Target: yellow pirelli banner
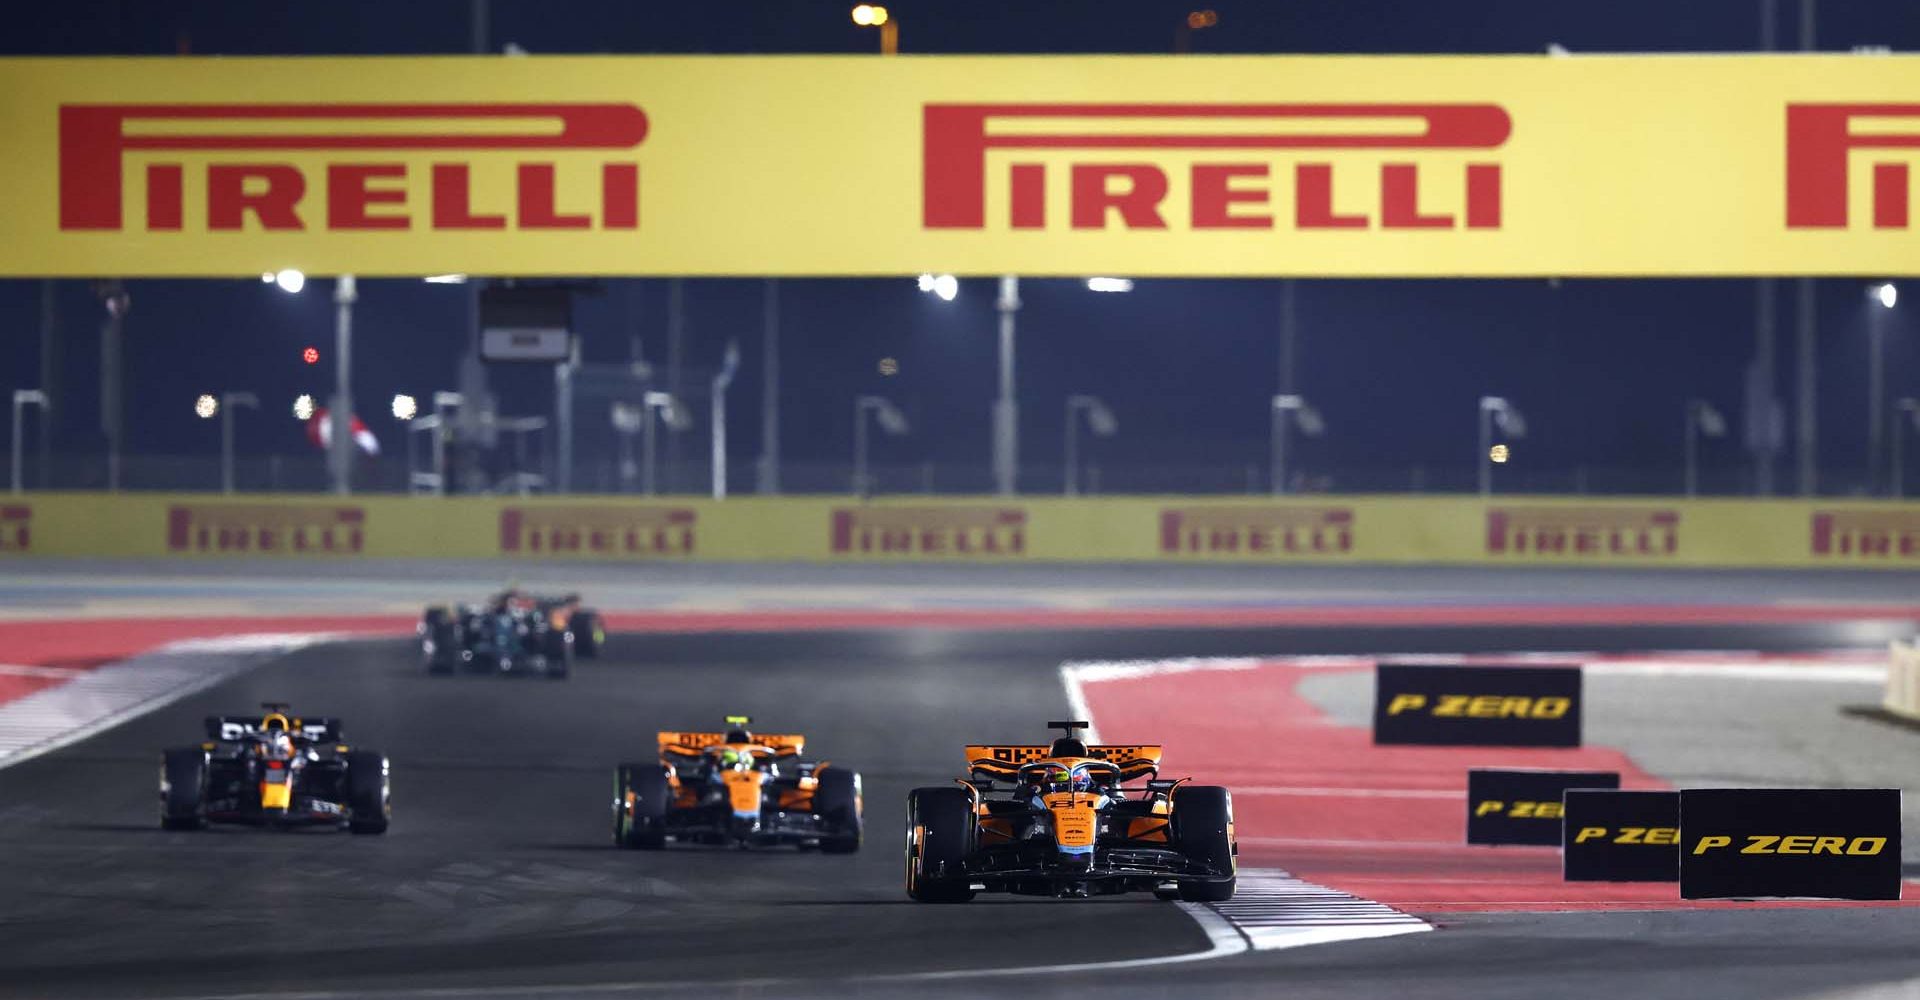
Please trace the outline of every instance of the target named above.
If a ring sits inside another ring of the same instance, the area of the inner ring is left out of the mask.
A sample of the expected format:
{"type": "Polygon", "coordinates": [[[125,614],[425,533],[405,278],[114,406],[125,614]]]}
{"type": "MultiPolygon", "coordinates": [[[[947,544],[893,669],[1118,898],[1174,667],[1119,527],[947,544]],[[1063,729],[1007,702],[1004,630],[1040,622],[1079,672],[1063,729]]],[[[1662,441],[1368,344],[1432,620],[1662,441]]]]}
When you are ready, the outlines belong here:
{"type": "Polygon", "coordinates": [[[961,563],[1100,562],[1442,564],[1553,566],[1814,567],[1920,569],[1920,503],[1502,497],[1335,497],[1276,500],[1163,497],[1076,499],[924,498],[867,501],[830,497],[729,499],[582,497],[542,499],[281,496],[31,494],[0,505],[0,560],[10,556],[247,557],[340,560],[395,558],[490,558],[553,561],[756,561],[961,563]]]}
{"type": "Polygon", "coordinates": [[[1001,274],[1507,276],[1920,274],[1912,163],[1920,159],[1920,55],[1547,56],[1542,57],[623,57],[0,59],[0,276],[249,275],[292,266],[314,274],[775,275],[1001,274]]]}

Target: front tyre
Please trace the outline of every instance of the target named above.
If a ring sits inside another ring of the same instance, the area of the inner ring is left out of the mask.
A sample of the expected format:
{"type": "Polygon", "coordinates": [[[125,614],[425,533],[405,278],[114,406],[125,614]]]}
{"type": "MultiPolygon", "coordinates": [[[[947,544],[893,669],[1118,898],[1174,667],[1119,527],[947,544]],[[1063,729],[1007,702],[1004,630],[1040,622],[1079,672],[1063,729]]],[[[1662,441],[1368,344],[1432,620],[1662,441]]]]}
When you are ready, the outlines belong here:
{"type": "Polygon", "coordinates": [[[659,764],[627,763],[617,766],[613,812],[613,838],[617,847],[633,849],[656,850],[664,848],[666,842],[665,817],[672,798],[672,789],[666,768],[659,764]]]}
{"type": "Polygon", "coordinates": [[[351,751],[346,756],[346,802],[349,812],[348,830],[357,835],[380,835],[387,831],[390,821],[390,764],[383,754],[372,751],[351,751]]]}
{"type": "Polygon", "coordinates": [[[974,895],[965,862],[973,847],[976,822],[971,801],[964,788],[915,788],[908,797],[906,837],[906,891],[914,901],[929,903],[957,903],[970,901],[974,895]]]}
{"type": "Polygon", "coordinates": [[[1210,881],[1180,881],[1179,899],[1191,902],[1219,902],[1229,900],[1234,896],[1236,864],[1231,800],[1227,789],[1217,786],[1184,785],[1175,790],[1172,806],[1172,831],[1175,848],[1192,864],[1223,876],[1210,881]]]}
{"type": "Polygon", "coordinates": [[[859,851],[863,836],[863,809],[862,782],[858,772],[838,767],[828,767],[816,772],[816,785],[813,798],[813,810],[820,818],[826,830],[818,841],[821,852],[829,854],[849,854],[859,851]]]}
{"type": "Polygon", "coordinates": [[[164,753],[160,776],[161,827],[168,830],[197,830],[206,826],[205,801],[208,765],[206,752],[196,747],[168,750],[164,753]]]}
{"type": "Polygon", "coordinates": [[[604,645],[606,637],[604,622],[599,612],[591,609],[578,609],[569,616],[569,629],[573,632],[576,652],[579,657],[591,659],[598,657],[604,645]]]}
{"type": "Polygon", "coordinates": [[[429,674],[450,674],[455,670],[460,658],[460,643],[456,623],[446,609],[437,607],[427,609],[419,626],[422,660],[429,674]]]}

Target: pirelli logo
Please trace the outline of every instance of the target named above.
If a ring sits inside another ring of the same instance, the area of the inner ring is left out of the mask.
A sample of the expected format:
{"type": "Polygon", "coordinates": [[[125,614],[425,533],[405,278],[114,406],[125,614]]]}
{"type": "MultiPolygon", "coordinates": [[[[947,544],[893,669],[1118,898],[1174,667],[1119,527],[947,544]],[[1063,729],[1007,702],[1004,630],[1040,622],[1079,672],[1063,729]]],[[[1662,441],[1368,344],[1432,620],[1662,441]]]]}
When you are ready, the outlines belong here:
{"type": "Polygon", "coordinates": [[[1862,857],[1878,856],[1887,848],[1889,838],[1873,836],[1852,837],[1809,834],[1773,834],[1769,835],[1745,835],[1737,845],[1732,836],[1709,835],[1700,837],[1694,844],[1690,853],[1697,855],[1719,850],[1734,851],[1746,855],[1822,855],[1862,857]]]}
{"type": "Polygon", "coordinates": [[[29,551],[31,546],[32,507],[22,504],[10,505],[0,505],[0,553],[24,553],[29,551]]]}
{"type": "Polygon", "coordinates": [[[500,553],[508,555],[585,556],[612,558],[690,557],[696,553],[697,512],[690,508],[667,507],[571,506],[505,507],[499,515],[500,553]]]}
{"type": "Polygon", "coordinates": [[[1613,558],[1670,558],[1677,555],[1680,541],[1680,513],[1675,509],[1644,507],[1493,507],[1486,514],[1486,552],[1491,555],[1522,557],[1569,557],[1601,560],[1613,558]]]}
{"type": "Polygon", "coordinates": [[[1496,153],[1512,134],[1512,121],[1502,105],[1488,103],[929,103],[923,109],[923,227],[930,230],[1354,230],[1499,230],[1503,224],[1502,165],[1496,153]],[[1371,164],[1354,164],[1350,154],[1354,152],[1376,154],[1371,164]]]}
{"type": "Polygon", "coordinates": [[[934,506],[928,507],[843,508],[832,510],[830,524],[830,552],[835,555],[864,555],[926,558],[1025,557],[1027,549],[1027,515],[1025,509],[988,506],[934,506]]]}
{"type": "Polygon", "coordinates": [[[364,231],[634,230],[639,226],[639,163],[626,154],[644,140],[650,123],[640,108],[628,102],[541,103],[61,104],[59,111],[59,229],[78,232],[364,231]],[[476,173],[493,172],[514,197],[487,204],[475,199],[476,173]],[[588,176],[562,172],[555,155],[598,152],[602,157],[588,176]],[[123,199],[129,189],[142,193],[145,211],[130,218],[123,199]],[[431,153],[431,163],[408,162],[401,154],[431,153]]]}
{"type": "Polygon", "coordinates": [[[1164,508],[1160,514],[1160,551],[1163,555],[1236,558],[1340,557],[1353,553],[1355,512],[1349,507],[1229,507],[1164,508]]]}
{"type": "Polygon", "coordinates": [[[1920,103],[1796,103],[1787,105],[1786,218],[1788,229],[1845,229],[1853,227],[1902,230],[1912,228],[1911,200],[1913,185],[1910,164],[1920,157],[1920,103]],[[1858,220],[1850,217],[1852,164],[1856,151],[1870,156],[1870,219],[1858,220]]]}
{"type": "Polygon", "coordinates": [[[174,553],[271,554],[359,554],[365,549],[366,512],[362,507],[313,504],[208,504],[169,506],[167,518],[167,549],[174,553]]]}
{"type": "Polygon", "coordinates": [[[1839,561],[1868,562],[1920,562],[1920,514],[1904,511],[1826,511],[1814,511],[1811,517],[1810,553],[1814,557],[1839,561]]]}

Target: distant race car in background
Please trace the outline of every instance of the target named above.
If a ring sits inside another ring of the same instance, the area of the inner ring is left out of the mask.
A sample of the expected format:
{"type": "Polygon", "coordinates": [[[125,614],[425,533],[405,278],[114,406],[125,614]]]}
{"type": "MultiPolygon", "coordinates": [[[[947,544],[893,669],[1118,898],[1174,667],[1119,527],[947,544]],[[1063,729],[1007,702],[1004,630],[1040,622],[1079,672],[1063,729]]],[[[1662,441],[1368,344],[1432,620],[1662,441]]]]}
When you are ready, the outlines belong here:
{"type": "Polygon", "coordinates": [[[384,754],[343,744],[340,719],[290,717],[284,704],[268,703],[262,716],[216,716],[205,719],[207,739],[196,746],[165,750],[160,777],[161,826],[170,830],[200,829],[212,822],[269,826],[332,826],[360,834],[382,834],[390,821],[389,763],[384,754]]]}
{"type": "Polygon", "coordinates": [[[1226,788],[1157,780],[1161,746],[1086,745],[1077,735],[1086,722],[1048,722],[1065,733],[1049,745],[971,745],[965,748],[972,776],[952,786],[915,788],[908,798],[906,891],[920,902],[964,902],[978,890],[1066,898],[1149,890],[1162,899],[1221,901],[1233,898],[1237,856],[1230,797],[1226,788]]]}
{"type": "Polygon", "coordinates": [[[831,853],[853,853],[861,846],[863,826],[862,782],[858,771],[836,764],[800,760],[805,737],[795,734],[756,734],[746,730],[750,718],[730,715],[726,732],[658,732],[660,762],[624,763],[617,768],[612,833],[618,847],[660,849],[668,840],[745,847],[784,844],[831,853]]]}
{"type": "Polygon", "coordinates": [[[596,658],[605,640],[604,626],[599,612],[581,606],[578,594],[542,598],[512,588],[492,596],[485,603],[428,607],[418,627],[423,661],[430,673],[443,674],[462,669],[500,673],[531,671],[559,680],[568,676],[575,657],[596,658]]]}

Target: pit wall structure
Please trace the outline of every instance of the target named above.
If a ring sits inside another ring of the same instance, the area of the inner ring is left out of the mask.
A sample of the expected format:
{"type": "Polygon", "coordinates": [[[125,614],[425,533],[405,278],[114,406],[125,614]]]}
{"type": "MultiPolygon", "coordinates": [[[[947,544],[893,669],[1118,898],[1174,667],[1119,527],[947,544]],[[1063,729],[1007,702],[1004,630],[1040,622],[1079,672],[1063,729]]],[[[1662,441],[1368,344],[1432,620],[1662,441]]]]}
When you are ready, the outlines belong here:
{"type": "Polygon", "coordinates": [[[739,498],[726,500],[576,496],[564,498],[471,498],[45,493],[13,497],[0,505],[0,557],[260,557],[329,560],[400,558],[520,558],[544,560],[878,562],[1191,562],[1763,567],[1920,568],[1920,502],[1693,500],[1657,497],[1601,500],[1535,497],[1123,498],[739,498]]]}

